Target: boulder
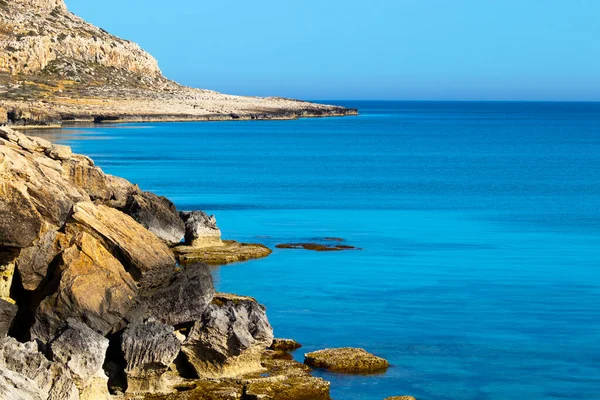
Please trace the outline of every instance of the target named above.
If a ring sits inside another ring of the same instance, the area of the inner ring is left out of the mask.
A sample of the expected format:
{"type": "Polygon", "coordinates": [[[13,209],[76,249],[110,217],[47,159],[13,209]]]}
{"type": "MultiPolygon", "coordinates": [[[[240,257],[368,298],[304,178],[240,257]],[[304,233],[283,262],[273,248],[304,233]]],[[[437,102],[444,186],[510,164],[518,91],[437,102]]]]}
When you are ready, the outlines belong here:
{"type": "Polygon", "coordinates": [[[140,294],[140,306],[128,319],[134,321],[141,321],[151,318],[169,325],[177,325],[198,320],[202,317],[204,311],[211,302],[215,293],[212,276],[208,266],[203,264],[194,264],[178,272],[175,279],[158,288],[147,291],[140,294]]]}
{"type": "Polygon", "coordinates": [[[275,350],[288,352],[293,351],[302,347],[302,345],[294,340],[292,339],[283,339],[275,338],[272,343],[270,347],[271,350],[275,350]]]}
{"type": "Polygon", "coordinates": [[[179,353],[181,344],[180,340],[174,335],[174,327],[157,322],[149,322],[144,324],[132,324],[124,331],[121,340],[121,347],[123,356],[126,362],[127,388],[127,393],[144,393],[165,390],[162,376],[173,362],[179,353]]]}
{"type": "Polygon", "coordinates": [[[48,352],[53,361],[59,362],[68,368],[79,391],[81,399],[106,399],[111,398],[108,389],[108,379],[103,370],[103,366],[109,344],[109,340],[100,335],[83,323],[73,319],[68,319],[66,328],[54,339],[49,343],[48,352]]]}
{"type": "Polygon", "coordinates": [[[389,365],[388,361],[369,353],[363,349],[357,348],[334,348],[321,350],[305,354],[305,358],[304,363],[314,368],[323,368],[333,372],[358,373],[366,373],[384,371],[389,365]]]}
{"type": "Polygon", "coordinates": [[[129,216],[118,210],[102,205],[97,206],[90,201],[74,204],[72,217],[66,228],[67,233],[75,233],[82,230],[86,231],[98,239],[114,254],[124,261],[129,272],[139,282],[141,287],[148,287],[159,286],[164,282],[170,279],[175,272],[176,261],[172,252],[158,237],[144,228],[129,216]]]}
{"type": "Polygon", "coordinates": [[[15,270],[15,260],[19,253],[19,251],[14,249],[0,249],[0,298],[10,298],[10,294],[15,270]]]}
{"type": "Polygon", "coordinates": [[[135,304],[137,289],[135,282],[118,260],[111,255],[97,240],[83,231],[73,238],[71,246],[62,253],[58,268],[58,275],[54,279],[58,281],[56,292],[43,300],[35,313],[35,321],[31,330],[32,337],[46,343],[53,338],[64,325],[69,317],[83,322],[102,336],[120,329],[123,318],[135,304]]]}
{"type": "Polygon", "coordinates": [[[40,284],[47,278],[48,271],[48,267],[58,254],[68,246],[68,238],[65,234],[52,230],[44,234],[30,246],[22,250],[17,259],[16,264],[23,288],[29,291],[34,291],[40,288],[40,284]]]}
{"type": "Polygon", "coordinates": [[[180,244],[184,237],[186,230],[184,222],[179,216],[173,203],[166,198],[149,192],[143,192],[136,194],[132,194],[127,203],[124,212],[132,217],[140,224],[170,245],[180,244]]]}
{"type": "Polygon", "coordinates": [[[199,248],[204,247],[216,246],[222,244],[221,239],[221,232],[216,223],[216,219],[213,214],[210,216],[201,211],[195,211],[191,212],[180,212],[181,219],[185,222],[185,242],[187,245],[199,248]]]}
{"type": "MultiPolygon", "coordinates": [[[[68,369],[60,363],[52,362],[39,352],[36,342],[21,343],[17,342],[14,338],[8,337],[0,341],[0,369],[16,372],[35,382],[42,393],[42,398],[50,400],[79,400],[78,390],[75,385],[68,369]]],[[[35,385],[30,388],[35,389],[35,385]]]]}
{"type": "Polygon", "coordinates": [[[227,294],[217,294],[200,319],[194,323],[182,347],[182,351],[199,376],[217,378],[238,376],[243,374],[262,370],[260,359],[265,349],[271,345],[273,338],[273,331],[267,319],[264,307],[251,298],[227,294]]]}
{"type": "Polygon", "coordinates": [[[6,337],[12,325],[18,310],[18,307],[13,303],[3,299],[0,299],[0,340],[6,337]]]}
{"type": "Polygon", "coordinates": [[[10,400],[47,400],[47,393],[44,393],[39,387],[36,382],[19,373],[4,368],[0,368],[0,398],[10,400]]]}
{"type": "MultiPolygon", "coordinates": [[[[38,238],[44,222],[42,217],[37,210],[35,205],[24,187],[20,187],[9,181],[0,181],[0,198],[2,198],[2,202],[0,202],[0,247],[14,247],[21,248],[30,246],[32,242],[38,238]]],[[[0,153],[0,164],[2,164],[2,153],[0,153]]]]}

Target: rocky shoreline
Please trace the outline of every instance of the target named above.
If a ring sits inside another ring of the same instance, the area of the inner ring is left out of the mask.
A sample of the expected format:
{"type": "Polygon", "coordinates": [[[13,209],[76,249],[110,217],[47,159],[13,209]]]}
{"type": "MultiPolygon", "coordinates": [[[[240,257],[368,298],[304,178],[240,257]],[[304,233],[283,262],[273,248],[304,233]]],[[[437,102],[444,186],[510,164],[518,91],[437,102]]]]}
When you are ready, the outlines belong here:
{"type": "Polygon", "coordinates": [[[200,211],[179,212],[168,199],[144,191],[124,179],[105,174],[86,156],[73,154],[70,148],[0,127],[0,343],[0,395],[4,398],[45,400],[110,399],[225,399],[330,400],[330,383],[311,375],[311,366],[350,373],[380,370],[388,365],[386,361],[359,349],[330,349],[306,355],[305,365],[294,361],[290,353],[301,346],[291,339],[275,339],[265,308],[253,298],[216,292],[208,265],[200,262],[178,263],[176,249],[182,246],[204,252],[218,264],[245,259],[244,245],[223,241],[215,219],[200,211]],[[230,259],[237,251],[242,253],[241,258],[230,259]],[[216,262],[222,251],[228,255],[216,262]]]}

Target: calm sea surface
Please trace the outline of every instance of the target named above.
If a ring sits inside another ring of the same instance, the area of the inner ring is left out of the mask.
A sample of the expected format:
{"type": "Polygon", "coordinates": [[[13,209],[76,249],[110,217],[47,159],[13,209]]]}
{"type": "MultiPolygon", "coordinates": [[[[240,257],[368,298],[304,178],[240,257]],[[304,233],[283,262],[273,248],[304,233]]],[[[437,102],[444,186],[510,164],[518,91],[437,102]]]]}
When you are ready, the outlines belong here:
{"type": "Polygon", "coordinates": [[[332,383],[333,398],[380,400],[387,396],[411,394],[421,400],[600,399],[600,103],[504,103],[336,102],[361,109],[358,117],[290,121],[138,124],[34,132],[90,156],[107,172],[118,175],[173,200],[180,209],[202,209],[215,214],[225,238],[268,245],[317,239],[329,236],[342,237],[363,251],[320,253],[298,250],[276,250],[266,259],[223,267],[213,271],[218,290],[254,296],[266,305],[277,337],[293,337],[305,345],[296,355],[300,361],[304,352],[327,347],[358,346],[388,359],[393,365],[384,375],[351,376],[317,372],[332,383]]]}

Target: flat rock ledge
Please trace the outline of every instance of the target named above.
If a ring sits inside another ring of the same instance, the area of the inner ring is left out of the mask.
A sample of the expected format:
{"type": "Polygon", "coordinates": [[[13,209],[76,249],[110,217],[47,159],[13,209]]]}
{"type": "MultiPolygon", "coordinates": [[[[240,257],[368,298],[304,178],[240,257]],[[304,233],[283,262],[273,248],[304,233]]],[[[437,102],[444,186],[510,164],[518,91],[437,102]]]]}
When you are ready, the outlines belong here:
{"type": "Polygon", "coordinates": [[[305,354],[305,364],[314,368],[322,368],[333,372],[354,373],[371,373],[383,371],[389,367],[388,361],[372,354],[363,349],[357,348],[335,348],[321,350],[305,354]]]}
{"type": "Polygon", "coordinates": [[[265,246],[260,244],[247,244],[229,240],[224,240],[221,245],[206,247],[198,247],[186,245],[174,246],[173,251],[176,255],[180,264],[186,265],[193,263],[202,262],[211,265],[222,265],[262,258],[266,257],[272,253],[272,250],[265,246]]]}
{"type": "Polygon", "coordinates": [[[393,397],[388,397],[384,400],[417,400],[415,397],[411,396],[391,396],[393,397]]]}

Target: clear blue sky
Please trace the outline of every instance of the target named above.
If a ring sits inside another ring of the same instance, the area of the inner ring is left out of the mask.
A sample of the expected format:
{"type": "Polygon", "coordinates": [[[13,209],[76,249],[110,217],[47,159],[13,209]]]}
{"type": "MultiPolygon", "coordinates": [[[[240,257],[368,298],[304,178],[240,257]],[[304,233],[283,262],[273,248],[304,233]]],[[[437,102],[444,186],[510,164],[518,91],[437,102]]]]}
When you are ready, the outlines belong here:
{"type": "Polygon", "coordinates": [[[65,0],[70,10],[87,20],[121,37],[135,41],[157,58],[165,75],[183,84],[237,94],[256,95],[275,95],[311,99],[515,100],[600,100],[600,0],[253,0],[171,0],[65,0]]]}

